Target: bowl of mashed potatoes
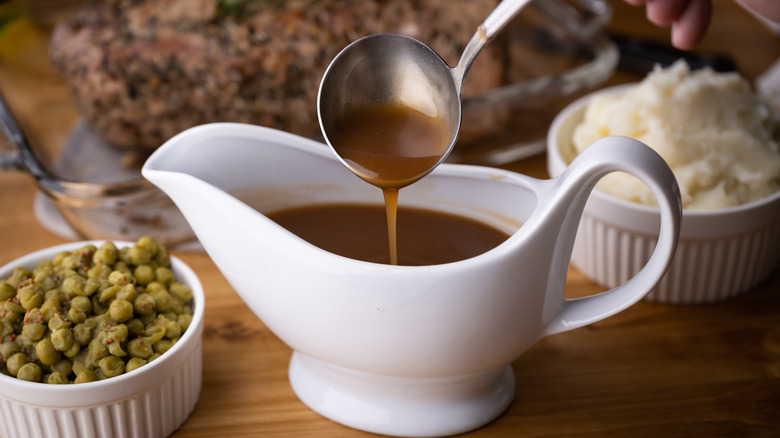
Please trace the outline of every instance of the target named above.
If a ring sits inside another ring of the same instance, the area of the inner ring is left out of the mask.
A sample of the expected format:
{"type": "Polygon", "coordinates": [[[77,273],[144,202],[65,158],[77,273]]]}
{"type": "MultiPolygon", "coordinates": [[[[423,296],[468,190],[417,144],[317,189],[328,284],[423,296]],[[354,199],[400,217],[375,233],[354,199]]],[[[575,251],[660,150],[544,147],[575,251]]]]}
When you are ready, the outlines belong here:
{"type": "MultiPolygon", "coordinates": [[[[708,69],[691,71],[683,61],[666,68],[657,68],[641,82],[603,89],[573,102],[556,117],[549,130],[547,162],[551,177],[560,174],[577,154],[598,138],[613,135],[631,137],[648,145],[661,155],[675,174],[682,194],[683,218],[680,239],[672,265],[663,280],[645,299],[652,301],[673,304],[693,304],[719,301],[737,296],[754,288],[774,272],[780,262],[780,123],[768,103],[754,92],[748,82],[736,73],[717,73],[708,69]]],[[[653,249],[659,226],[659,217],[654,198],[643,184],[629,175],[617,172],[603,178],[587,203],[572,255],[572,265],[595,282],[610,288],[627,281],[643,266],[653,249]]]]}
{"type": "Polygon", "coordinates": [[[68,243],[36,251],[0,267],[0,335],[0,435],[4,437],[165,437],[173,433],[191,414],[200,395],[202,376],[202,343],[204,296],[201,284],[193,271],[152,239],[142,238],[135,242],[90,241],[68,243]]]}

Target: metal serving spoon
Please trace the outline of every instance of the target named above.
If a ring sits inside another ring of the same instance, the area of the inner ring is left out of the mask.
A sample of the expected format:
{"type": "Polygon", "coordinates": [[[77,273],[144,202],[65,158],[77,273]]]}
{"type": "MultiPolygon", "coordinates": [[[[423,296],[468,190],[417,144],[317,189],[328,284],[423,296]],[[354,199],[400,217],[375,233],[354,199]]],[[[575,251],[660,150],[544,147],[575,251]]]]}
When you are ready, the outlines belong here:
{"type": "Polygon", "coordinates": [[[332,142],[341,120],[347,114],[365,108],[380,105],[397,105],[413,108],[427,114],[434,114],[442,119],[447,130],[448,147],[443,150],[439,160],[408,183],[423,177],[445,159],[454,146],[461,128],[463,83],[478,54],[531,0],[503,0],[479,27],[467,45],[457,65],[452,68],[430,47],[411,37],[395,34],[376,34],[362,38],[350,44],[335,57],[324,74],[318,94],[318,117],[325,140],[344,164],[359,176],[363,177],[354,166],[340,155],[338,145],[332,142]]]}

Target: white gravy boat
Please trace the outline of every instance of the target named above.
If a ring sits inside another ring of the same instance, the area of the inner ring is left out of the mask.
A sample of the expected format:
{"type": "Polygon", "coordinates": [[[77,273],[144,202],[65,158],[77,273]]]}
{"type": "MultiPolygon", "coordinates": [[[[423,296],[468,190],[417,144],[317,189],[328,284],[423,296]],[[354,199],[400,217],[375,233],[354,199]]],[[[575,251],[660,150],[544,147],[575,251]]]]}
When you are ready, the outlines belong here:
{"type": "Polygon", "coordinates": [[[543,337],[580,327],[620,312],[644,297],[664,275],[675,249],[680,226],[681,210],[678,187],[671,171],[656,153],[637,141],[621,137],[603,138],[587,149],[557,179],[541,180],[495,168],[443,164],[422,180],[400,191],[400,205],[422,206],[472,217],[513,233],[506,242],[482,255],[455,263],[418,267],[394,266],[357,261],[329,253],[296,237],[229,193],[239,188],[262,186],[260,211],[268,211],[287,206],[343,201],[381,203],[381,192],[351,174],[323,144],[279,131],[243,124],[212,124],[189,129],[166,142],[144,164],[142,175],[166,192],[184,214],[201,243],[231,285],[268,328],[294,350],[288,373],[296,395],[316,412],[339,423],[367,431],[395,436],[440,436],[457,434],[480,427],[501,414],[513,398],[515,385],[510,363],[543,337]],[[564,287],[575,234],[587,197],[600,177],[615,170],[630,172],[644,181],[658,197],[662,219],[657,247],[644,269],[630,281],[604,293],[580,299],[565,299],[564,287]]]}

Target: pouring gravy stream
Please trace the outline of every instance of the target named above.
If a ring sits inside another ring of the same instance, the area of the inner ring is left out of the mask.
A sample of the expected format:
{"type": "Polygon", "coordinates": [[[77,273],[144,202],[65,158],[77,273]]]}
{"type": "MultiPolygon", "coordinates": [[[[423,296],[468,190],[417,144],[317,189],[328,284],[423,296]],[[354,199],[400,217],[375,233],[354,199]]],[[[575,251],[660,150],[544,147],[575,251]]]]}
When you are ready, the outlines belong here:
{"type": "Polygon", "coordinates": [[[397,244],[397,211],[399,190],[417,180],[437,165],[447,151],[449,145],[448,130],[445,121],[439,117],[430,116],[407,106],[399,105],[377,105],[369,107],[364,107],[348,112],[337,121],[331,142],[332,146],[351,169],[361,178],[382,190],[385,203],[390,253],[390,263],[394,265],[398,264],[397,244]]]}

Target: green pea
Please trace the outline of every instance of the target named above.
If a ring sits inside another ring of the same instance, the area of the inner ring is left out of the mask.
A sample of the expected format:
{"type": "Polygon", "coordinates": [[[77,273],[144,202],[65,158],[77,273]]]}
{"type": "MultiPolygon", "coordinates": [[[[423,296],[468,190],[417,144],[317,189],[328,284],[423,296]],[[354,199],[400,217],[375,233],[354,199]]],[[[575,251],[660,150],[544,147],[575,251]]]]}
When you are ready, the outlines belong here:
{"type": "Polygon", "coordinates": [[[72,358],[76,356],[80,353],[81,349],[81,345],[78,342],[74,342],[69,349],[63,352],[63,355],[68,358],[72,358]]]}
{"type": "Polygon", "coordinates": [[[6,280],[11,283],[14,288],[18,288],[18,285],[26,281],[32,277],[32,272],[29,270],[21,267],[17,267],[12,274],[11,278],[6,280]]]}
{"type": "Polygon", "coordinates": [[[160,247],[156,240],[149,236],[143,236],[136,241],[136,246],[143,248],[147,250],[151,257],[155,257],[158,252],[160,247]]]}
{"type": "Polygon", "coordinates": [[[157,315],[158,314],[154,313],[153,314],[145,315],[139,315],[138,318],[142,323],[144,327],[144,328],[149,325],[154,323],[157,319],[157,315]]]}
{"type": "Polygon", "coordinates": [[[152,259],[150,252],[146,248],[136,245],[129,248],[126,255],[127,260],[126,261],[127,263],[138,266],[142,265],[149,264],[152,259]]]}
{"type": "Polygon", "coordinates": [[[126,323],[126,327],[127,325],[129,335],[131,338],[140,335],[144,328],[143,322],[138,318],[134,318],[127,322],[126,323]]]}
{"type": "Polygon", "coordinates": [[[161,266],[155,269],[155,276],[157,281],[165,285],[171,284],[174,280],[174,274],[170,268],[163,266],[161,266]]]}
{"type": "Polygon", "coordinates": [[[38,340],[42,338],[45,333],[47,328],[44,324],[40,323],[29,323],[23,325],[22,329],[22,333],[29,338],[33,340],[38,340]]]}
{"type": "MultiPolygon", "coordinates": [[[[118,261],[113,265],[113,269],[120,272],[125,274],[130,275],[133,273],[125,261],[118,261]]],[[[127,248],[123,248],[122,251],[126,252],[127,248]]]]}
{"type": "Polygon", "coordinates": [[[107,279],[110,274],[112,270],[109,264],[101,263],[95,265],[87,271],[87,279],[107,279]]]}
{"type": "Polygon", "coordinates": [[[98,315],[105,314],[108,310],[108,304],[100,302],[97,293],[91,297],[92,309],[92,313],[98,315]]]}
{"type": "Polygon", "coordinates": [[[20,289],[17,293],[17,297],[19,298],[20,305],[26,310],[28,310],[39,307],[43,302],[43,293],[42,293],[31,286],[25,286],[20,289]]]}
{"type": "Polygon", "coordinates": [[[92,371],[88,369],[85,369],[78,373],[74,381],[76,384],[93,382],[98,380],[96,374],[92,371]]]}
{"type": "Polygon", "coordinates": [[[72,371],[72,361],[66,358],[64,358],[51,365],[52,372],[58,372],[66,376],[70,375],[72,371]]]}
{"type": "Polygon", "coordinates": [[[171,307],[171,296],[166,290],[162,289],[163,290],[155,290],[149,293],[153,298],[155,303],[155,307],[156,311],[160,312],[164,312],[168,311],[171,307]]]}
{"type": "Polygon", "coordinates": [[[71,308],[75,308],[83,311],[88,313],[92,311],[92,301],[88,297],[82,296],[77,296],[72,299],[70,305],[71,308]]]}
{"type": "Polygon", "coordinates": [[[149,362],[151,362],[155,360],[161,356],[161,354],[156,352],[155,352],[146,360],[149,362]]]}
{"type": "Polygon", "coordinates": [[[189,304],[186,303],[191,302],[192,301],[185,301],[179,298],[178,296],[171,294],[171,311],[172,311],[178,314],[183,312],[184,307],[189,304]]]}
{"type": "Polygon", "coordinates": [[[112,339],[116,342],[124,342],[128,337],[129,332],[128,327],[124,324],[118,324],[109,328],[107,332],[108,338],[112,339]]]}
{"type": "Polygon", "coordinates": [[[170,285],[169,289],[172,294],[176,296],[183,301],[187,302],[193,299],[193,293],[188,286],[178,282],[174,282],[170,285]]]}
{"type": "Polygon", "coordinates": [[[153,353],[152,344],[148,343],[142,338],[136,338],[127,343],[127,348],[128,352],[131,357],[146,359],[150,357],[153,353]]]}
{"type": "Polygon", "coordinates": [[[63,283],[65,279],[72,277],[81,277],[78,272],[72,269],[65,269],[58,271],[58,275],[63,283]]]}
{"type": "Polygon", "coordinates": [[[10,284],[7,281],[3,280],[0,283],[0,301],[5,301],[16,296],[16,289],[10,284]]]}
{"type": "Polygon", "coordinates": [[[109,313],[112,319],[118,322],[123,322],[128,320],[133,317],[133,306],[130,302],[120,299],[112,301],[109,307],[109,313]]]}
{"type": "Polygon", "coordinates": [[[120,290],[117,294],[115,298],[125,300],[132,303],[137,296],[135,285],[131,283],[120,286],[120,290]]]}
{"type": "Polygon", "coordinates": [[[40,308],[44,321],[48,322],[53,317],[61,310],[59,299],[51,298],[44,301],[40,308]]]}
{"type": "Polygon", "coordinates": [[[42,373],[41,369],[37,364],[33,363],[27,363],[20,367],[16,375],[18,379],[31,382],[41,382],[42,373]]]}
{"type": "Polygon", "coordinates": [[[74,342],[73,334],[72,331],[66,328],[60,328],[52,333],[51,337],[51,341],[55,349],[61,352],[65,352],[71,348],[74,342]]]}
{"type": "Polygon", "coordinates": [[[61,267],[63,261],[67,258],[69,258],[70,254],[69,252],[60,252],[54,256],[52,261],[52,265],[56,267],[61,267]]]}
{"type": "Polygon", "coordinates": [[[93,338],[88,345],[87,350],[86,363],[88,367],[95,366],[101,358],[108,356],[110,353],[105,345],[97,338],[93,338]]]}
{"type": "Polygon", "coordinates": [[[112,265],[117,261],[118,251],[116,247],[113,242],[104,242],[95,252],[93,256],[93,262],[96,264],[112,265]]]}
{"type": "MultiPolygon", "coordinates": [[[[13,300],[8,300],[3,303],[5,311],[12,313],[20,313],[18,314],[24,313],[26,309],[17,303],[13,300]]],[[[6,319],[8,319],[7,316],[6,319]]]]}
{"type": "Polygon", "coordinates": [[[61,356],[61,352],[54,347],[53,343],[50,338],[45,338],[36,344],[35,349],[36,354],[39,360],[46,365],[51,365],[60,360],[61,356]]]}
{"type": "Polygon", "coordinates": [[[83,310],[76,308],[72,308],[68,310],[68,317],[72,322],[76,323],[80,323],[84,321],[87,317],[85,312],[83,310]]]}
{"type": "Polygon", "coordinates": [[[79,323],[73,328],[73,332],[74,340],[80,344],[85,345],[91,340],[93,335],[92,328],[85,323],[79,323]]]}
{"type": "Polygon", "coordinates": [[[118,271],[120,270],[115,270],[111,272],[108,278],[109,283],[113,285],[122,285],[127,284],[133,282],[133,277],[128,272],[118,271]]]}
{"type": "Polygon", "coordinates": [[[143,337],[146,341],[152,345],[156,344],[158,342],[164,338],[166,330],[163,325],[149,325],[144,329],[143,333],[143,337]]]}
{"type": "Polygon", "coordinates": [[[121,289],[122,288],[118,285],[113,285],[104,289],[100,292],[99,299],[100,303],[112,300],[121,289]]]}
{"type": "Polygon", "coordinates": [[[54,277],[47,277],[39,280],[36,279],[36,287],[41,291],[45,293],[53,289],[57,289],[59,287],[59,283],[55,279],[54,277]]]}
{"type": "Polygon", "coordinates": [[[97,278],[87,278],[84,284],[84,289],[85,295],[91,295],[97,291],[101,289],[101,280],[97,278]]]}
{"type": "Polygon", "coordinates": [[[61,306],[63,304],[67,301],[67,296],[62,290],[58,288],[54,288],[47,291],[44,295],[44,300],[57,299],[61,306]]]}
{"type": "Polygon", "coordinates": [[[150,265],[146,264],[138,266],[135,270],[134,274],[137,284],[144,285],[156,280],[155,271],[150,265]]]}
{"type": "Polygon", "coordinates": [[[133,303],[133,307],[136,314],[143,315],[150,315],[156,312],[156,302],[153,296],[147,293],[142,293],[137,296],[133,303]]]}
{"type": "Polygon", "coordinates": [[[45,278],[52,276],[54,272],[53,264],[49,261],[44,261],[32,270],[32,274],[33,278],[36,282],[45,278]]]}
{"type": "Polygon", "coordinates": [[[183,334],[189,327],[190,326],[193,319],[193,315],[185,314],[180,314],[178,315],[177,316],[177,321],[176,321],[179,325],[183,334]]]}
{"type": "Polygon", "coordinates": [[[172,341],[170,340],[165,339],[160,341],[153,346],[154,351],[157,353],[162,354],[168,351],[174,345],[172,341]]]}
{"type": "Polygon", "coordinates": [[[159,281],[154,281],[146,285],[146,292],[152,294],[158,291],[163,290],[167,290],[165,284],[159,281]]]}
{"type": "Polygon", "coordinates": [[[87,369],[87,368],[83,361],[78,359],[73,358],[71,368],[72,370],[72,374],[76,376],[77,376],[83,371],[87,369]]]}
{"type": "Polygon", "coordinates": [[[17,377],[18,372],[20,368],[28,362],[27,356],[20,352],[19,352],[12,355],[6,362],[6,367],[9,372],[15,377],[17,377]]]}
{"type": "Polygon", "coordinates": [[[69,382],[67,375],[64,374],[60,372],[56,372],[51,373],[46,379],[45,382],[49,384],[68,384],[69,382]]]}
{"type": "Polygon", "coordinates": [[[93,329],[93,330],[103,330],[109,328],[117,322],[111,318],[109,314],[103,312],[92,317],[88,322],[93,329]]]}
{"type": "Polygon", "coordinates": [[[5,304],[5,321],[6,321],[12,324],[18,324],[22,319],[22,314],[24,311],[24,309],[8,300],[5,304]],[[15,310],[16,307],[19,310],[15,310]]]}
{"type": "Polygon", "coordinates": [[[13,333],[15,333],[15,327],[13,323],[7,320],[3,319],[1,320],[0,321],[0,337],[5,337],[12,334],[13,333]]]}
{"type": "Polygon", "coordinates": [[[181,327],[177,322],[169,320],[167,325],[165,327],[165,338],[170,339],[176,339],[180,337],[183,331],[181,327]]]}
{"type": "Polygon", "coordinates": [[[68,277],[64,280],[63,280],[61,288],[63,292],[70,295],[83,296],[90,295],[85,291],[86,280],[80,276],[74,275],[68,277]]]}
{"type": "Polygon", "coordinates": [[[158,266],[163,267],[170,267],[170,262],[169,253],[167,248],[160,246],[157,255],[155,256],[155,260],[158,266]]]}
{"type": "Polygon", "coordinates": [[[137,357],[131,357],[127,362],[125,366],[125,372],[127,373],[135,370],[139,368],[140,368],[148,362],[144,359],[137,357]]]}
{"type": "Polygon", "coordinates": [[[123,360],[118,357],[114,356],[109,356],[102,358],[99,362],[99,366],[102,373],[107,377],[114,377],[124,373],[125,369],[125,364],[123,360]]]}
{"type": "Polygon", "coordinates": [[[0,344],[0,357],[4,359],[7,358],[11,358],[15,354],[20,352],[21,347],[18,343],[9,341],[5,341],[4,343],[0,344]]]}
{"type": "Polygon", "coordinates": [[[71,327],[71,321],[67,320],[68,319],[63,318],[61,314],[55,314],[50,320],[49,318],[48,327],[53,333],[57,330],[62,328],[66,329],[71,327]]]}
{"type": "Polygon", "coordinates": [[[94,245],[88,244],[72,252],[70,257],[76,262],[78,266],[84,266],[88,264],[92,260],[95,253],[97,249],[94,245]]]}

